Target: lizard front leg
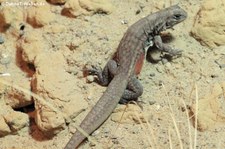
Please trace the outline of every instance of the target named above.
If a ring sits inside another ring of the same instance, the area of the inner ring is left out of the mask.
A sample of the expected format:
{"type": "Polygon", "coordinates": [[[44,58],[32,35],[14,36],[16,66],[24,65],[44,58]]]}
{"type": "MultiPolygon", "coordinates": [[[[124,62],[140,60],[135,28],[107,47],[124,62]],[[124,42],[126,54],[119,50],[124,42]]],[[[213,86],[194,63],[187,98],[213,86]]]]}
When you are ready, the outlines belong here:
{"type": "Polygon", "coordinates": [[[160,50],[168,53],[172,56],[179,55],[181,55],[182,51],[180,50],[173,49],[173,48],[168,45],[167,45],[163,43],[161,38],[160,35],[156,35],[155,37],[154,35],[153,41],[156,47],[160,50]]]}

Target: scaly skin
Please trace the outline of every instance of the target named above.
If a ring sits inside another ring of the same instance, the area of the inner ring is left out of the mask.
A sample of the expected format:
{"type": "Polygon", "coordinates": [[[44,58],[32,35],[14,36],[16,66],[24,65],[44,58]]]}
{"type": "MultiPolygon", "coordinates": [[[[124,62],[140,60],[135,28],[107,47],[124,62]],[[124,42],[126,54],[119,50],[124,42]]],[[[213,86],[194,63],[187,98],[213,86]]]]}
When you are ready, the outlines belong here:
{"type": "MultiPolygon", "coordinates": [[[[187,13],[182,9],[179,6],[175,5],[149,15],[141,19],[130,27],[124,35],[122,39],[112,60],[108,62],[103,71],[96,69],[90,70],[91,73],[97,75],[99,80],[99,83],[103,85],[108,85],[107,89],[99,100],[82,122],[80,126],[87,134],[91,134],[95,130],[108,118],[118,103],[121,99],[130,100],[138,97],[142,94],[143,90],[141,85],[138,80],[136,76],[140,73],[143,63],[145,54],[145,48],[153,43],[160,50],[167,52],[173,56],[181,53],[179,50],[174,50],[170,47],[162,43],[160,32],[169,28],[170,28],[186,19],[187,13]]],[[[79,145],[86,137],[81,133],[77,130],[67,144],[65,149],[73,149],[78,147],[79,145]]]]}

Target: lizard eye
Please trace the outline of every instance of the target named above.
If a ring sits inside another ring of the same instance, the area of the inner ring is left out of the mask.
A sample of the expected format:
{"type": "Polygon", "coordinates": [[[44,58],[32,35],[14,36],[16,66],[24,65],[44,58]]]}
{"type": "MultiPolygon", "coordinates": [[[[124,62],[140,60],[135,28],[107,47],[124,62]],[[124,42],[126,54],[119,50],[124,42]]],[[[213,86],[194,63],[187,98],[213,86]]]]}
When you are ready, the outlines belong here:
{"type": "Polygon", "coordinates": [[[181,16],[180,14],[175,14],[173,17],[174,19],[179,20],[181,16]]]}

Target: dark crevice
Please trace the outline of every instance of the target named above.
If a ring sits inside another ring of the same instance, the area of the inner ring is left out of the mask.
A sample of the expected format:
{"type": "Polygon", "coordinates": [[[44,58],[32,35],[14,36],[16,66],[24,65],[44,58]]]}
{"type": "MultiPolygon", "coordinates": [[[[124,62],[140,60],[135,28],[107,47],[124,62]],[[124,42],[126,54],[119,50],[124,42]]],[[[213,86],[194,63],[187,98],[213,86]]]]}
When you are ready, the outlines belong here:
{"type": "Polygon", "coordinates": [[[27,77],[32,77],[35,72],[35,68],[34,64],[30,63],[27,63],[27,62],[23,60],[22,53],[22,49],[18,48],[17,47],[16,56],[16,64],[22,71],[27,73],[27,77]]]}
{"type": "Polygon", "coordinates": [[[34,103],[33,104],[25,106],[25,107],[18,108],[14,108],[15,111],[17,111],[25,113],[33,112],[35,110],[34,103]]]}

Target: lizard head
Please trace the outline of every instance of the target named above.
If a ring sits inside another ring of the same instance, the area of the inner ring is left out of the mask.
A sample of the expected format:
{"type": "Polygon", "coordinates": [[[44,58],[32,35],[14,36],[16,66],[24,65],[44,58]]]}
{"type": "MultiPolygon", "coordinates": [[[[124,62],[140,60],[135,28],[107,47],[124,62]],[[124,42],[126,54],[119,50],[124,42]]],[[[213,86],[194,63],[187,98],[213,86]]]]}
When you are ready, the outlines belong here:
{"type": "Polygon", "coordinates": [[[166,21],[165,26],[166,29],[171,28],[175,25],[181,22],[187,18],[187,12],[185,11],[177,5],[172,5],[174,6],[169,7],[166,9],[167,13],[167,17],[166,21]]]}

